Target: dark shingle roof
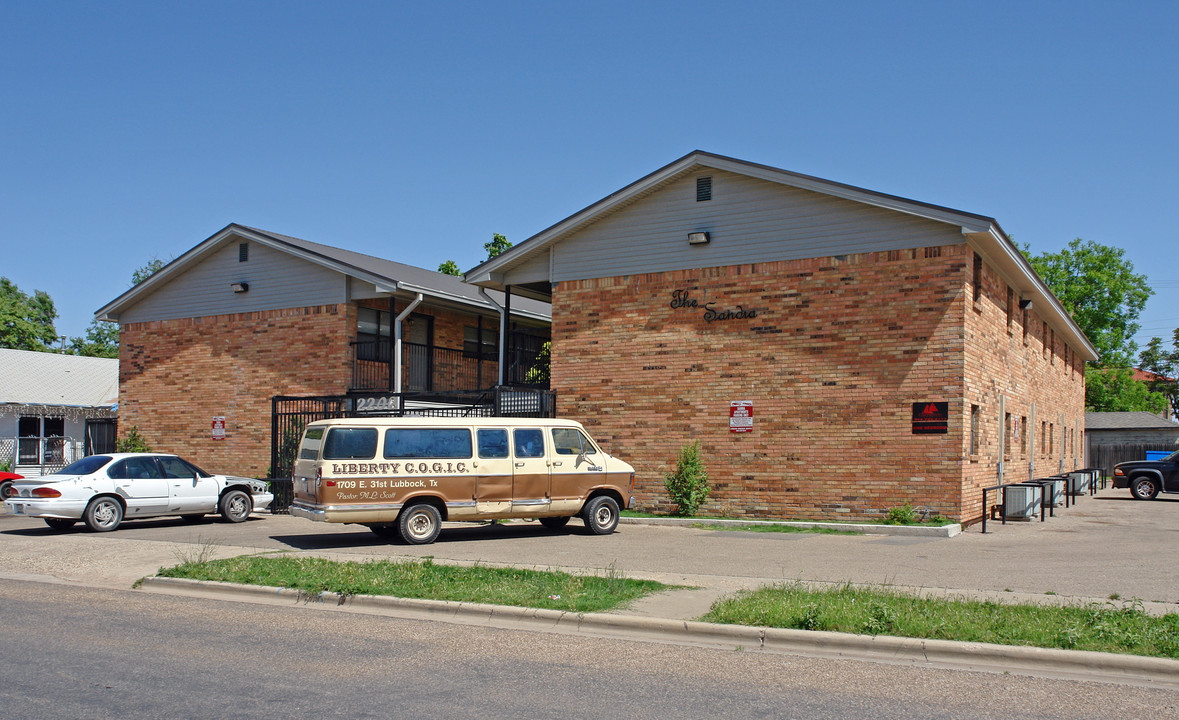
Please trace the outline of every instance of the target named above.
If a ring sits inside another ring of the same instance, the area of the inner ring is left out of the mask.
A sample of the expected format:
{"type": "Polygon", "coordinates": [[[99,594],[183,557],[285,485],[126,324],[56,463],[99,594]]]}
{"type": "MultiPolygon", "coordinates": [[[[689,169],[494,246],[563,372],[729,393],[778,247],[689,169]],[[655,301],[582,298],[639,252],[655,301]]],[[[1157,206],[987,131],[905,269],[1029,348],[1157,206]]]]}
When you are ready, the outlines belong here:
{"type": "Polygon", "coordinates": [[[1096,430],[1137,429],[1168,429],[1179,430],[1179,424],[1149,412],[1141,411],[1133,412],[1086,412],[1085,417],[1085,426],[1087,431],[1096,430]]]}

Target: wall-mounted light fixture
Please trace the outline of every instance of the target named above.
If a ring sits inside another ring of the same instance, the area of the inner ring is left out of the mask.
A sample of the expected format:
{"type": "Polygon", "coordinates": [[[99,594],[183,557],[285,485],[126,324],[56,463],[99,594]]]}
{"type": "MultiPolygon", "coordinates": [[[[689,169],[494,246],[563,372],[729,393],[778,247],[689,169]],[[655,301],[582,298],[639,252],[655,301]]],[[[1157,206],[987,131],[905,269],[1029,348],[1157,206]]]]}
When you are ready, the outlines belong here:
{"type": "Polygon", "coordinates": [[[1033,305],[1032,299],[1028,298],[1021,298],[1019,302],[1019,306],[1021,310],[1028,310],[1032,309],[1033,305]]]}
{"type": "Polygon", "coordinates": [[[240,282],[231,284],[231,288],[234,293],[244,293],[248,292],[249,288],[248,283],[244,282],[240,282]]]}
{"type": "Polygon", "coordinates": [[[693,232],[688,234],[688,242],[692,245],[698,245],[710,243],[710,234],[707,232],[693,232]]]}

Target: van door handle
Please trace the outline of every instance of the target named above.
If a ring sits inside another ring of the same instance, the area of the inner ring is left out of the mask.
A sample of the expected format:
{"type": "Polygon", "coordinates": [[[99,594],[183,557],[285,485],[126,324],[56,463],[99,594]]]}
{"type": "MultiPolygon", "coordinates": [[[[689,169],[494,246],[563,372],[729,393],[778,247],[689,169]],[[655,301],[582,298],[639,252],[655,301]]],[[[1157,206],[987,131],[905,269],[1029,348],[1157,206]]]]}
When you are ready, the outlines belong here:
{"type": "Polygon", "coordinates": [[[515,465],[515,467],[524,467],[525,463],[523,462],[516,462],[515,465]]]}
{"type": "Polygon", "coordinates": [[[553,461],[552,464],[554,466],[561,466],[563,462],[559,461],[553,461]]]}

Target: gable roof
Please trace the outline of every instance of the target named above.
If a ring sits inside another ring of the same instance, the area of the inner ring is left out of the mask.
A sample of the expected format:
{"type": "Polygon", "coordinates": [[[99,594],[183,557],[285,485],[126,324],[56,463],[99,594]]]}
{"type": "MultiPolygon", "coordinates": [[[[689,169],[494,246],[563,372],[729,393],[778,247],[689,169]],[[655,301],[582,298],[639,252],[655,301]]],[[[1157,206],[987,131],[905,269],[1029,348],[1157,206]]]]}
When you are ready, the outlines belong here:
{"type": "MultiPolygon", "coordinates": [[[[1005,277],[1022,298],[1031,299],[1037,312],[1055,328],[1087,361],[1097,360],[1097,351],[993,218],[869,190],[850,185],[707,152],[696,150],[592,204],[467,272],[463,277],[466,282],[490,288],[504,289],[506,273],[532,260],[552,246],[589,225],[656,192],[667,185],[705,168],[729,172],[844,199],[955,226],[977,252],[1005,277]]],[[[544,296],[544,289],[533,289],[535,297],[544,296]]]]}
{"type": "MultiPolygon", "coordinates": [[[[131,288],[95,312],[97,320],[115,321],[120,312],[138,302],[218,249],[238,239],[249,240],[371,284],[381,293],[421,293],[426,297],[494,312],[495,308],[471,285],[463,282],[461,278],[373,256],[238,224],[232,223],[170,262],[146,280],[131,288]]],[[[512,296],[512,315],[551,322],[551,306],[540,300],[512,296]]],[[[488,291],[493,299],[502,305],[504,301],[502,292],[488,291]]]]}
{"type": "Polygon", "coordinates": [[[91,407],[114,406],[118,401],[119,361],[115,359],[99,358],[0,348],[0,404],[69,406],[74,407],[91,407]]]}
{"type": "Polygon", "coordinates": [[[1143,429],[1163,429],[1179,431],[1179,424],[1149,412],[1141,411],[1131,412],[1085,412],[1085,425],[1086,431],[1097,430],[1143,429]]]}

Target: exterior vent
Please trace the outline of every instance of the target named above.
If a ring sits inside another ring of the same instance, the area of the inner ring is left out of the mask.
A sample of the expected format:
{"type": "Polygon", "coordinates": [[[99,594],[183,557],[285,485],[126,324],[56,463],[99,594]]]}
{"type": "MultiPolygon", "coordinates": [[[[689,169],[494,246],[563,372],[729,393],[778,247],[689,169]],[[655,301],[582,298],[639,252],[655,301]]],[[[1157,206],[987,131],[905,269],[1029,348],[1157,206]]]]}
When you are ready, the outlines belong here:
{"type": "Polygon", "coordinates": [[[1049,487],[1049,496],[1044,499],[1046,506],[1053,507],[1059,507],[1064,504],[1065,480],[1052,478],[1048,480],[1052,483],[1049,487]]]}
{"type": "Polygon", "coordinates": [[[239,262],[247,262],[249,258],[249,243],[239,243],[239,262]]]}
{"type": "Polygon", "coordinates": [[[1075,471],[1069,473],[1068,486],[1068,491],[1070,495],[1078,496],[1084,494],[1088,490],[1090,478],[1088,472],[1083,472],[1075,471]]]}
{"type": "Polygon", "coordinates": [[[712,176],[706,177],[698,177],[696,180],[696,198],[697,202],[710,201],[712,198],[712,176]]]}
{"type": "Polygon", "coordinates": [[[1041,501],[1041,487],[1037,485],[1011,485],[1004,488],[1004,515],[1006,519],[1030,519],[1038,513],[1041,501]]]}

